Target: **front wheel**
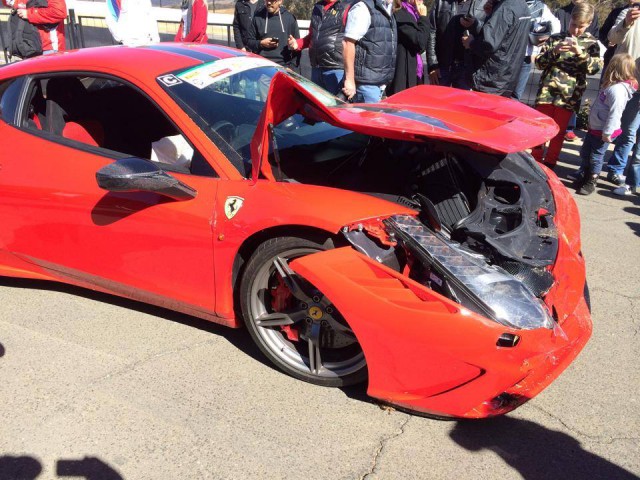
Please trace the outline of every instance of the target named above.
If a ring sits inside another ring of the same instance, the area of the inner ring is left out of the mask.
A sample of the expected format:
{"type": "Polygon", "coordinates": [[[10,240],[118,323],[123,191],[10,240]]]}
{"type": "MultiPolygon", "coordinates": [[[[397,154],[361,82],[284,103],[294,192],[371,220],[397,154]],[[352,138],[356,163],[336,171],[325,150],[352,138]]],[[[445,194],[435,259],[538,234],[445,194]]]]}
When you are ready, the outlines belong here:
{"type": "Polygon", "coordinates": [[[240,286],[241,309],[247,329],[262,352],[279,368],[293,377],[321,386],[344,386],[362,382],[367,378],[366,362],[361,348],[352,330],[333,304],[315,287],[290,269],[288,263],[298,257],[319,252],[328,248],[328,242],[322,243],[295,237],[278,237],[267,241],[260,245],[248,262],[240,286]]]}

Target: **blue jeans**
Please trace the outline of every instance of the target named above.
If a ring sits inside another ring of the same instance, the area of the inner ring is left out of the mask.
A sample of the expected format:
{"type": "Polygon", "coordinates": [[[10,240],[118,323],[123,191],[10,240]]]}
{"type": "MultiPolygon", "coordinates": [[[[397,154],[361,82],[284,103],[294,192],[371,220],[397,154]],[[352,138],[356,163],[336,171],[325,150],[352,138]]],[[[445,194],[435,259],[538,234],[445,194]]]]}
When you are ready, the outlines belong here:
{"type": "Polygon", "coordinates": [[[344,75],[344,69],[325,69],[318,67],[312,67],[311,78],[312,81],[332,94],[337,95],[340,90],[344,75]]]}
{"type": "Polygon", "coordinates": [[[581,161],[580,170],[582,172],[588,172],[592,175],[598,175],[602,169],[604,161],[604,157],[610,143],[604,142],[601,137],[590,133],[585,136],[580,152],[581,161]]]}
{"type": "MultiPolygon", "coordinates": [[[[615,147],[613,153],[608,162],[608,169],[612,174],[623,175],[627,163],[629,154],[630,154],[636,141],[637,133],[640,126],[640,113],[638,109],[640,101],[640,94],[636,92],[628,102],[623,113],[621,121],[621,126],[622,132],[615,142],[615,147]]],[[[633,156],[636,157],[638,152],[633,156]]]]}
{"type": "Polygon", "coordinates": [[[521,68],[518,79],[516,87],[513,93],[513,98],[517,100],[521,100],[524,94],[527,84],[529,80],[532,67],[531,62],[523,62],[521,68]]]}
{"type": "Polygon", "coordinates": [[[635,151],[637,152],[633,155],[631,163],[628,165],[626,179],[626,184],[637,189],[640,185],[640,157],[638,154],[638,150],[635,151]]]}
{"type": "Polygon", "coordinates": [[[440,80],[439,82],[441,86],[449,86],[460,89],[467,90],[471,90],[471,69],[464,64],[464,62],[455,61],[448,67],[440,69],[440,80]]]}
{"type": "Polygon", "coordinates": [[[363,103],[377,103],[381,101],[382,95],[382,87],[375,85],[357,85],[356,90],[356,96],[362,97],[363,103]]]}

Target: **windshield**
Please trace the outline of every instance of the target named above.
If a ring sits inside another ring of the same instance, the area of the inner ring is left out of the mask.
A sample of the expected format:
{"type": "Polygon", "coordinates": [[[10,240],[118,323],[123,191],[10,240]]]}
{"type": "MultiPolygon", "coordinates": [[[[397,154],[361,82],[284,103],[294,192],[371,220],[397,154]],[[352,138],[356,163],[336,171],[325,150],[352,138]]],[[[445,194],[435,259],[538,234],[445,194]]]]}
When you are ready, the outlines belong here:
{"type": "MultiPolygon", "coordinates": [[[[307,91],[326,107],[342,104],[340,100],[308,80],[265,59],[250,57],[234,57],[204,64],[158,76],[157,82],[189,114],[205,133],[229,159],[243,176],[249,178],[251,170],[250,144],[266,101],[272,77],[278,72],[284,72],[294,78],[307,91]]],[[[295,144],[306,144],[315,142],[320,137],[324,140],[350,132],[320,122],[306,123],[304,119],[297,115],[284,121],[274,129],[279,150],[283,150],[295,144]],[[292,135],[292,130],[300,130],[297,135],[292,135]]]]}

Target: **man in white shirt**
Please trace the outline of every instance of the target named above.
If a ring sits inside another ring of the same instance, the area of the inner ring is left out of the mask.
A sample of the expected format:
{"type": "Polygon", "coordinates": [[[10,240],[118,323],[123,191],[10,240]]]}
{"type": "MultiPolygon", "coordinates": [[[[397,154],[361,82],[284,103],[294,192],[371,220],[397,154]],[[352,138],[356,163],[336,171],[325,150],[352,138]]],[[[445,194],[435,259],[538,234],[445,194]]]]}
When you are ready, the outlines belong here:
{"type": "Polygon", "coordinates": [[[395,19],[391,12],[392,4],[378,0],[358,0],[349,10],[344,34],[343,47],[344,71],[345,71],[343,92],[348,99],[353,99],[357,102],[376,103],[380,101],[385,86],[393,79],[395,72],[397,44],[397,35],[395,19]]]}

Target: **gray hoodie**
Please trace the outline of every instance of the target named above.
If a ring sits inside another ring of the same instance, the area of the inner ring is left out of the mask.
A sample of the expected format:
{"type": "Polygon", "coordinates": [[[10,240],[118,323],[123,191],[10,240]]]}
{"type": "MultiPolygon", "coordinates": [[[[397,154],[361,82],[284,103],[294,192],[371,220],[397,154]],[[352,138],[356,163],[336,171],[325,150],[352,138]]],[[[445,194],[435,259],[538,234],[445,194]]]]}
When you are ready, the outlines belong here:
{"type": "Polygon", "coordinates": [[[610,136],[621,129],[621,117],[627,103],[637,89],[628,82],[622,82],[611,85],[604,90],[600,90],[596,99],[590,111],[589,120],[589,130],[602,131],[602,134],[610,136]]]}

